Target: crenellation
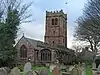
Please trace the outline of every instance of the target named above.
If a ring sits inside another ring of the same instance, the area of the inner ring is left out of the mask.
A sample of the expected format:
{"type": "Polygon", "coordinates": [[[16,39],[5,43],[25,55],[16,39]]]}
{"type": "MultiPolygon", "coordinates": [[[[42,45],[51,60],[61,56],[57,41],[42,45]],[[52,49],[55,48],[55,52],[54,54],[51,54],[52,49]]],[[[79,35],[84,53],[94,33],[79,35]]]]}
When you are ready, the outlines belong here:
{"type": "Polygon", "coordinates": [[[64,14],[63,10],[59,11],[46,11],[46,16],[53,17],[57,17],[61,16],[67,20],[67,14],[64,14]]]}

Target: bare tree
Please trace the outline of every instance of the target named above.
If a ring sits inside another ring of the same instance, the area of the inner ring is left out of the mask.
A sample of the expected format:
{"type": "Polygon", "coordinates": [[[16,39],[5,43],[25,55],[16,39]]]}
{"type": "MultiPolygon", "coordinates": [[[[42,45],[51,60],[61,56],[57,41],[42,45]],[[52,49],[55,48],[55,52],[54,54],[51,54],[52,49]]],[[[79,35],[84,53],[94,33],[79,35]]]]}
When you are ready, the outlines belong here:
{"type": "Polygon", "coordinates": [[[91,24],[94,29],[95,29],[95,33],[99,35],[100,35],[100,0],[88,0],[88,3],[85,7],[84,11],[84,15],[86,18],[91,20],[92,24],[91,24]]]}
{"type": "Polygon", "coordinates": [[[18,12],[20,21],[20,24],[23,23],[29,22],[33,20],[29,20],[30,17],[32,17],[32,15],[29,11],[29,7],[31,6],[33,2],[27,3],[28,4],[23,4],[23,0],[0,0],[0,10],[2,14],[3,12],[2,16],[2,20],[6,21],[5,20],[6,16],[7,18],[8,9],[10,6],[10,10],[15,10],[15,8],[18,12]]]}
{"type": "Polygon", "coordinates": [[[97,47],[99,43],[100,39],[99,41],[100,37],[96,32],[94,26],[93,28],[94,24],[91,19],[84,18],[84,16],[80,16],[82,17],[79,17],[77,21],[78,27],[76,27],[75,35],[74,36],[79,40],[88,42],[90,45],[90,47],[93,52],[97,52],[97,47]]]}
{"type": "Polygon", "coordinates": [[[100,40],[99,41],[100,37],[100,0],[88,0],[88,2],[85,6],[84,10],[83,11],[83,15],[78,18],[77,21],[78,27],[76,29],[75,37],[80,40],[82,41],[86,41],[90,43],[91,50],[95,52],[97,52],[98,49],[97,48],[99,44],[100,40]]]}

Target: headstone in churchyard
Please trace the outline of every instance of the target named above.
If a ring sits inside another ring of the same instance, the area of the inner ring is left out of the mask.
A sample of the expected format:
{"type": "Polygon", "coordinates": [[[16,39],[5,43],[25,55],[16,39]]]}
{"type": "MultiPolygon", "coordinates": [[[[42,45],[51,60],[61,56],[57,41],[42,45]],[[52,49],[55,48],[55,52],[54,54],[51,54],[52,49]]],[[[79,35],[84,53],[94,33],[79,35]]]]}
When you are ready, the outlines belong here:
{"type": "Polygon", "coordinates": [[[62,72],[62,74],[60,75],[71,75],[70,72],[62,72]]]}
{"type": "Polygon", "coordinates": [[[96,69],[96,63],[94,61],[92,64],[92,68],[95,69],[96,69]]]}
{"type": "Polygon", "coordinates": [[[40,71],[38,70],[34,70],[33,73],[35,75],[35,74],[38,75],[40,74],[40,71]]]}
{"type": "Polygon", "coordinates": [[[78,67],[78,69],[79,75],[82,75],[82,67],[78,67]]]}
{"type": "Polygon", "coordinates": [[[100,63],[97,69],[97,71],[100,71],[100,63]]]}
{"type": "Polygon", "coordinates": [[[28,71],[28,72],[23,75],[34,75],[32,71],[28,71]]]}
{"type": "Polygon", "coordinates": [[[48,70],[41,70],[40,73],[40,75],[48,75],[48,70]]]}
{"type": "Polygon", "coordinates": [[[27,62],[24,67],[24,74],[28,72],[29,71],[31,71],[32,67],[31,63],[29,62],[27,62]]]}
{"type": "Polygon", "coordinates": [[[70,71],[69,70],[69,66],[66,66],[66,72],[70,71]]]}
{"type": "Polygon", "coordinates": [[[50,72],[52,72],[52,71],[56,66],[57,65],[51,64],[50,67],[50,72]]]}
{"type": "Polygon", "coordinates": [[[7,75],[7,71],[3,68],[0,68],[0,75],[7,75]]]}
{"type": "Polygon", "coordinates": [[[77,67],[77,65],[74,65],[76,66],[72,69],[71,74],[72,75],[79,75],[79,71],[77,67]]]}
{"type": "Polygon", "coordinates": [[[82,75],[86,75],[86,72],[85,63],[82,63],[82,75]]]}
{"type": "Polygon", "coordinates": [[[78,66],[79,67],[81,67],[81,63],[79,61],[78,66]]]}
{"type": "Polygon", "coordinates": [[[82,75],[82,67],[80,61],[78,64],[78,68],[77,66],[79,73],[79,75],[82,75]]]}
{"type": "Polygon", "coordinates": [[[92,70],[92,75],[97,75],[96,71],[92,70]]]}
{"type": "Polygon", "coordinates": [[[8,73],[12,72],[11,71],[11,69],[7,67],[4,67],[4,68],[7,72],[8,73]]]}
{"type": "Polygon", "coordinates": [[[46,65],[48,68],[50,64],[48,63],[46,63],[46,65]]]}
{"type": "Polygon", "coordinates": [[[33,75],[39,75],[39,73],[35,71],[31,71],[33,72],[33,75]]]}
{"type": "Polygon", "coordinates": [[[53,75],[60,75],[60,70],[59,66],[56,66],[53,70],[53,72],[52,70],[53,75]]]}
{"type": "Polygon", "coordinates": [[[99,73],[96,68],[96,63],[94,61],[92,64],[92,75],[99,75],[96,73],[99,73]]]}
{"type": "Polygon", "coordinates": [[[20,69],[19,71],[18,67],[16,67],[12,69],[10,74],[13,75],[20,75],[20,69]]]}
{"type": "Polygon", "coordinates": [[[97,73],[96,71],[97,75],[100,75],[100,63],[97,69],[97,73]]]}
{"type": "Polygon", "coordinates": [[[69,71],[73,71],[71,70],[75,67],[73,66],[69,66],[69,71]]]}

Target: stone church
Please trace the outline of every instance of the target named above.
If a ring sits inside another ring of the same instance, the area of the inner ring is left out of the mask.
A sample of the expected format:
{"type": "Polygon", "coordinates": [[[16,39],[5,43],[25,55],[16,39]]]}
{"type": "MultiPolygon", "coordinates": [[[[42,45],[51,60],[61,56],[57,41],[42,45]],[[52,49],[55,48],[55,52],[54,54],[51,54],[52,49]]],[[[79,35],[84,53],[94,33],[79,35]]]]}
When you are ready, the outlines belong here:
{"type": "Polygon", "coordinates": [[[70,49],[67,48],[67,14],[64,13],[63,10],[59,10],[61,11],[46,11],[45,29],[45,31],[44,42],[28,38],[23,35],[21,39],[17,42],[16,47],[17,50],[16,61],[17,64],[23,64],[27,62],[28,61],[29,61],[34,65],[41,64],[43,65],[55,63],[58,61],[59,61],[59,63],[67,64],[72,63],[74,55],[74,51],[70,49]]]}

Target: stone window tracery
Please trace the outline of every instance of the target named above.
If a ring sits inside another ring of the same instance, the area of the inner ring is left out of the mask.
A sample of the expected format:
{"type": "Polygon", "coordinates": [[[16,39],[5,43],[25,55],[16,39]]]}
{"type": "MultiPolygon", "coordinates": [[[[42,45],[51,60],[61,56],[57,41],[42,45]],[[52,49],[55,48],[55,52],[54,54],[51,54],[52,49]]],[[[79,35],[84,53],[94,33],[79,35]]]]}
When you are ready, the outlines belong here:
{"type": "Polygon", "coordinates": [[[41,50],[41,61],[43,61],[50,62],[51,60],[51,51],[48,49],[45,49],[41,50]]]}
{"type": "Polygon", "coordinates": [[[58,23],[58,19],[56,17],[55,19],[55,25],[59,24],[58,23]]]}
{"type": "Polygon", "coordinates": [[[56,18],[54,19],[53,17],[52,21],[52,25],[57,25],[58,23],[58,19],[56,18]]]}
{"type": "Polygon", "coordinates": [[[27,56],[27,49],[25,45],[22,45],[20,48],[20,57],[22,58],[26,58],[27,56]]]}

